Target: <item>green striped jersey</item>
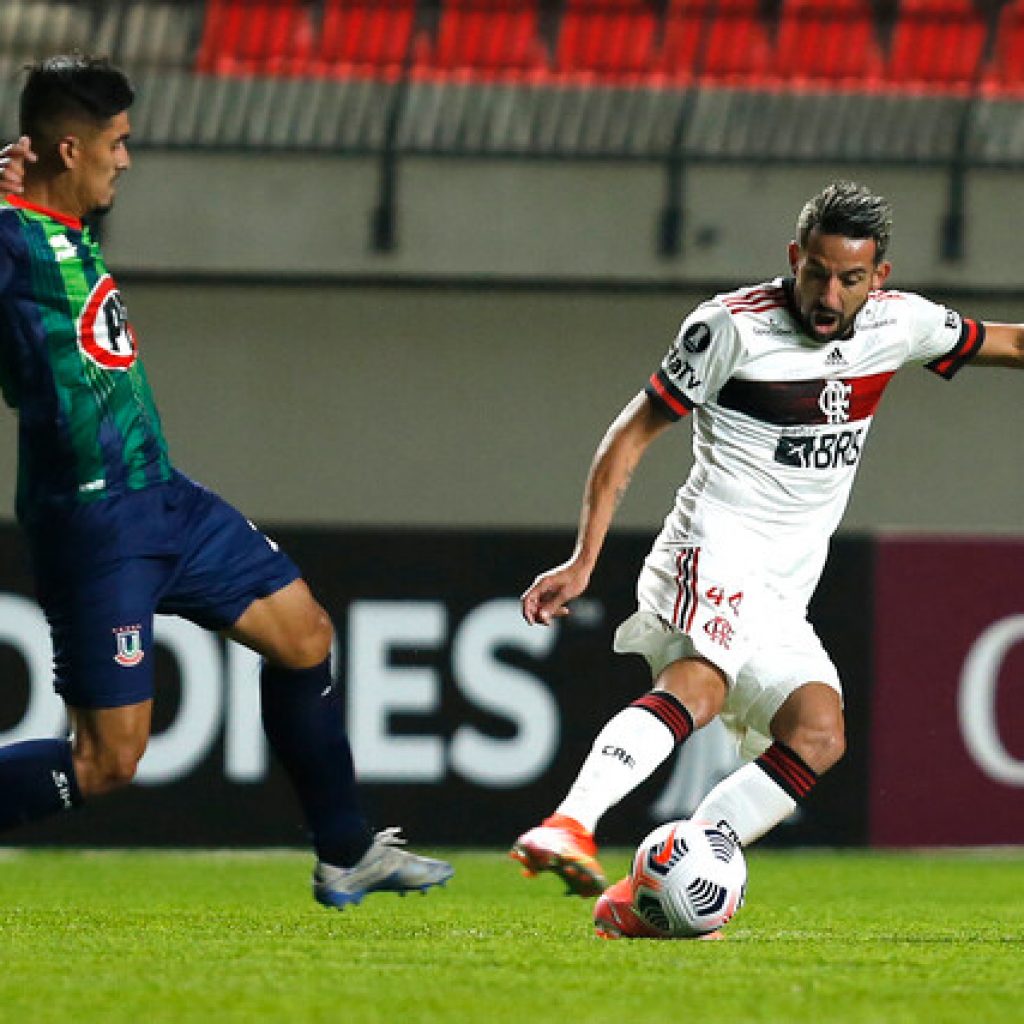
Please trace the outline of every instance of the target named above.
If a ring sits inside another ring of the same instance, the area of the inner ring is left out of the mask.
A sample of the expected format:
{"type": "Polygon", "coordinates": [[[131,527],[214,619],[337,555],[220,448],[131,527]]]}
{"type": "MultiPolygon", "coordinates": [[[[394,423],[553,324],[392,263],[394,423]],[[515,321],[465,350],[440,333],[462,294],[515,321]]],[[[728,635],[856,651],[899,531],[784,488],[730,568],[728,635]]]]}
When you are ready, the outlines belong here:
{"type": "Polygon", "coordinates": [[[122,299],[89,229],[78,220],[40,208],[14,195],[0,203],[0,383],[6,403],[19,411],[18,516],[28,521],[41,504],[92,502],[169,479],[171,468],[159,418],[122,299]]]}

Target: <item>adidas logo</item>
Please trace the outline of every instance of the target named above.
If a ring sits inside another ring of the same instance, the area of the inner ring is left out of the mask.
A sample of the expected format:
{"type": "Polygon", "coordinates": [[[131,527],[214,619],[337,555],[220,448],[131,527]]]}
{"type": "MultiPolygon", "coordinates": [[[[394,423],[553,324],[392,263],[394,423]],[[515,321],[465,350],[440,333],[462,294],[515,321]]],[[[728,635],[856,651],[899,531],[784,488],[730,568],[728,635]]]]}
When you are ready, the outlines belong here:
{"type": "Polygon", "coordinates": [[[848,362],[838,347],[834,347],[828,354],[825,361],[827,366],[835,366],[844,365],[848,362]]]}

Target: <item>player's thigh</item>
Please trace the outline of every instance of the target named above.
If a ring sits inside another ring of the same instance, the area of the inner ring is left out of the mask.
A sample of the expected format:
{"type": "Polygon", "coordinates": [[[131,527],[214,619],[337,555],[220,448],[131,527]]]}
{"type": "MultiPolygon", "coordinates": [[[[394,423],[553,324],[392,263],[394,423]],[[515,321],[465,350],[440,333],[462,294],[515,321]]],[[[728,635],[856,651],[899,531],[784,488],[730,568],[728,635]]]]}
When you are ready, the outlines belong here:
{"type": "Polygon", "coordinates": [[[54,655],[54,687],[70,708],[103,709],[137,704],[152,699],[154,686],[153,617],[158,595],[173,567],[165,560],[158,558],[126,558],[83,570],[69,571],[59,579],[41,579],[38,593],[51,630],[54,655]]]}
{"type": "Polygon", "coordinates": [[[787,735],[793,735],[786,724],[802,716],[794,713],[799,709],[805,722],[813,709],[825,712],[824,720],[841,723],[842,707],[842,689],[837,669],[812,628],[800,611],[780,606],[762,643],[739,673],[726,701],[723,717],[728,724],[735,723],[761,737],[766,745],[774,738],[787,740],[775,730],[780,724],[787,735]],[[788,710],[780,717],[783,707],[788,710]]]}
{"type": "Polygon", "coordinates": [[[296,669],[312,667],[324,661],[329,654],[333,636],[333,629],[328,615],[315,599],[304,580],[298,579],[270,595],[253,601],[226,633],[231,638],[256,651],[274,663],[296,669]]]}
{"type": "Polygon", "coordinates": [[[210,630],[229,633],[266,656],[274,657],[288,646],[303,646],[321,611],[300,579],[299,569],[278,545],[229,503],[200,485],[183,479],[180,486],[187,489],[192,507],[181,540],[185,553],[172,585],[162,596],[158,611],[183,616],[210,630]]]}
{"type": "Polygon", "coordinates": [[[702,658],[719,670],[731,684],[758,646],[765,631],[765,614],[771,603],[763,579],[746,565],[709,548],[684,546],[676,549],[671,571],[648,560],[638,580],[639,613],[622,625],[616,636],[616,650],[637,650],[647,656],[655,675],[661,669],[644,648],[654,644],[667,652],[674,642],[680,649],[678,656],[702,658]],[[664,642],[659,642],[652,617],[668,635],[664,642]]]}
{"type": "Polygon", "coordinates": [[[152,699],[134,704],[108,708],[81,708],[69,706],[67,710],[74,739],[75,750],[85,756],[99,756],[102,752],[124,749],[136,749],[140,757],[149,738],[152,718],[152,699]]]}
{"type": "Polygon", "coordinates": [[[650,668],[655,688],[665,690],[681,701],[690,713],[697,728],[704,726],[720,712],[729,685],[726,670],[700,653],[691,637],[651,611],[640,609],[621,624],[616,630],[613,646],[616,653],[635,653],[644,656],[650,668]]]}

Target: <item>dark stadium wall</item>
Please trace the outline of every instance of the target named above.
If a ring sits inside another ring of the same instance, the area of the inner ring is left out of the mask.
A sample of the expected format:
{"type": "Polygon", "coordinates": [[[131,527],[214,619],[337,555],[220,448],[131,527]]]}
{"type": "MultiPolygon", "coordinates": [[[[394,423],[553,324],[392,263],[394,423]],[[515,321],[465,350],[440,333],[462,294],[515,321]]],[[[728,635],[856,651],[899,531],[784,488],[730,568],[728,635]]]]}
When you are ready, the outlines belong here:
{"type": "MultiPolygon", "coordinates": [[[[634,608],[633,579],[650,539],[631,530],[615,535],[586,599],[576,603],[574,615],[549,630],[526,625],[516,600],[536,566],[562,558],[571,537],[564,531],[343,530],[306,528],[275,535],[306,569],[337,628],[336,668],[344,689],[347,722],[369,812],[379,826],[401,823],[418,843],[500,845],[554,807],[607,717],[651,685],[643,660],[611,653],[613,628],[634,608]]],[[[848,732],[848,755],[820,784],[808,806],[766,840],[781,845],[879,846],[969,845],[1024,842],[1024,690],[1018,685],[1024,662],[1024,542],[843,538],[835,544],[810,615],[844,678],[848,732]]],[[[259,721],[256,656],[177,619],[158,620],[155,733],[134,786],[71,816],[7,834],[4,842],[106,845],[302,845],[303,828],[285,779],[270,758],[259,721]]],[[[51,689],[51,663],[45,619],[31,597],[24,556],[12,527],[0,531],[0,743],[60,732],[63,712],[51,689]]],[[[604,818],[600,834],[605,843],[632,844],[659,822],[690,814],[709,786],[738,764],[732,741],[717,724],[700,732],[639,791],[604,818]]]]}
{"type": "MultiPolygon", "coordinates": [[[[338,627],[337,670],[345,691],[347,722],[369,812],[379,826],[400,823],[417,842],[501,845],[550,809],[569,784],[604,719],[651,686],[644,661],[611,653],[611,633],[635,606],[633,580],[650,538],[634,531],[616,535],[586,599],[577,603],[574,615],[550,630],[527,626],[516,601],[535,565],[561,558],[571,540],[564,531],[448,531],[304,529],[274,535],[299,561],[338,627]]],[[[259,721],[256,657],[177,619],[159,620],[155,733],[134,786],[77,814],[9,834],[5,842],[106,845],[296,845],[304,842],[301,821],[285,780],[269,757],[259,721]]],[[[851,753],[804,814],[781,828],[771,842],[842,845],[863,844],[867,827],[865,774],[870,698],[870,617],[860,614],[871,598],[870,542],[851,539],[838,545],[816,607],[825,641],[834,648],[849,690],[851,753]]],[[[61,706],[52,693],[46,621],[29,595],[24,560],[12,528],[0,530],[0,743],[60,730],[61,706]]],[[[712,784],[738,764],[733,741],[716,725],[702,732],[631,799],[608,815],[601,832],[607,842],[631,844],[662,820],[689,814],[712,784]]]]}

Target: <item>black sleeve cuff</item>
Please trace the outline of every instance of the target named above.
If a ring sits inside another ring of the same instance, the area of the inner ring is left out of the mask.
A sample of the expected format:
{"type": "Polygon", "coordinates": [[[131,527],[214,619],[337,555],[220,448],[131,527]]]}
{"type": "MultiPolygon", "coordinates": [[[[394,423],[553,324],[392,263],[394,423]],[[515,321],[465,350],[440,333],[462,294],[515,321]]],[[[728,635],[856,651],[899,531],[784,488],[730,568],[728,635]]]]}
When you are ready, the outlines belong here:
{"type": "Polygon", "coordinates": [[[663,369],[652,375],[645,388],[645,392],[670,420],[676,421],[688,415],[693,410],[693,404],[672,382],[663,369]]]}
{"type": "Polygon", "coordinates": [[[978,352],[984,340],[985,334],[984,324],[978,321],[963,318],[961,336],[955,346],[946,354],[926,364],[928,369],[949,380],[978,352]]]}

